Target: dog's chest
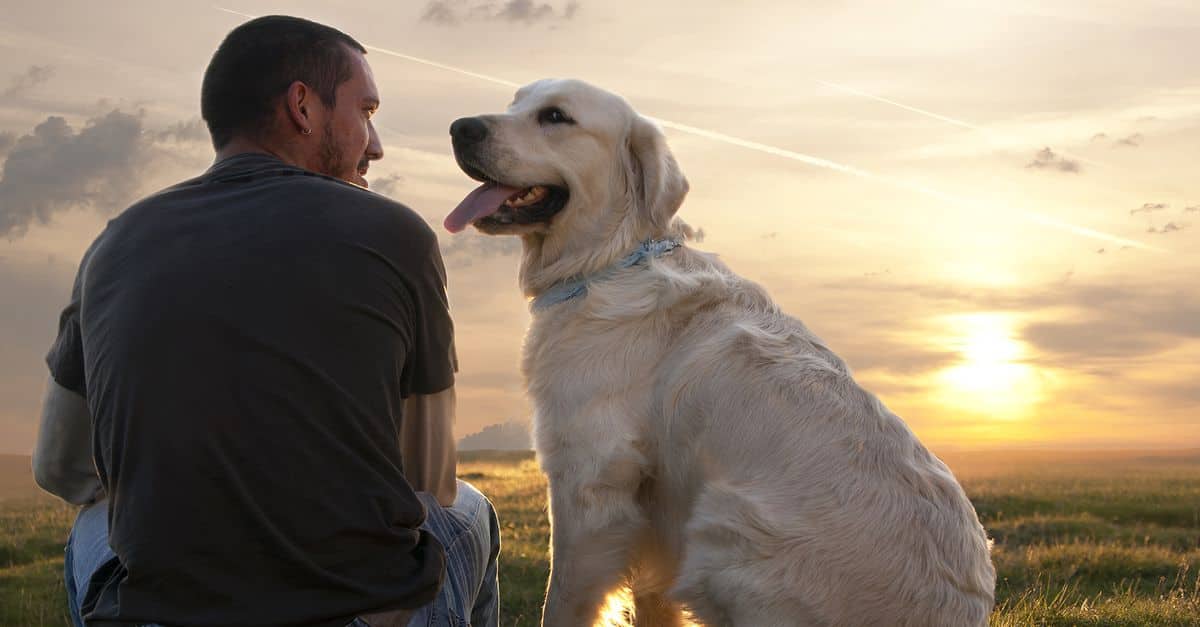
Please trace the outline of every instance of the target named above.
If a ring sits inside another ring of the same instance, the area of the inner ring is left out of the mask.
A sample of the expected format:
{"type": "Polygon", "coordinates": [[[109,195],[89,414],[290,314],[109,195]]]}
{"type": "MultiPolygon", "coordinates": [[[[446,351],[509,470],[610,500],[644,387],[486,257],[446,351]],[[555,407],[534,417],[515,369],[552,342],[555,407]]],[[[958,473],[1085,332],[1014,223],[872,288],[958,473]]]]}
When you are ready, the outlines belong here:
{"type": "Polygon", "coordinates": [[[651,332],[649,321],[637,323],[602,321],[589,317],[565,314],[538,317],[531,326],[524,346],[523,369],[529,394],[540,405],[566,408],[610,396],[618,396],[633,404],[647,390],[653,376],[653,367],[662,351],[661,335],[651,332]]]}

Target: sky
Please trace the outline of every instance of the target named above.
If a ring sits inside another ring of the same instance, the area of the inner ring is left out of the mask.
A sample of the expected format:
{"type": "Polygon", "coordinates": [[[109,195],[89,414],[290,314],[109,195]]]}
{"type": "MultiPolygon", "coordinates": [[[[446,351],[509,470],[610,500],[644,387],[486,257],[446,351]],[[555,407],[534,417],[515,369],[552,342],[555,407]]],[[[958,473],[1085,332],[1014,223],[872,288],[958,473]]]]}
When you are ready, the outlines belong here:
{"type": "MultiPolygon", "coordinates": [[[[20,3],[4,0],[0,46],[0,453],[27,453],[32,447],[47,373],[43,361],[83,251],[109,220],[136,198],[206,170],[214,157],[198,109],[202,70],[221,38],[248,15],[292,14],[334,25],[374,48],[367,54],[384,101],[375,119],[387,154],[371,169],[372,188],[413,208],[435,226],[476,185],[454,166],[447,129],[457,117],[504,110],[516,85],[546,77],[579,78],[624,95],[641,113],[660,119],[692,190],[678,215],[706,235],[695,247],[718,254],[739,274],[761,284],[848,362],[858,379],[936,450],[1021,447],[1150,448],[1200,446],[1200,71],[1200,6],[1190,0],[809,2],[451,0],[343,3],[258,1],[20,3]],[[474,72],[474,77],[387,52],[474,72]]],[[[517,286],[518,241],[469,233],[451,236],[439,227],[460,356],[458,436],[530,416],[517,363],[529,312],[517,286]]]]}

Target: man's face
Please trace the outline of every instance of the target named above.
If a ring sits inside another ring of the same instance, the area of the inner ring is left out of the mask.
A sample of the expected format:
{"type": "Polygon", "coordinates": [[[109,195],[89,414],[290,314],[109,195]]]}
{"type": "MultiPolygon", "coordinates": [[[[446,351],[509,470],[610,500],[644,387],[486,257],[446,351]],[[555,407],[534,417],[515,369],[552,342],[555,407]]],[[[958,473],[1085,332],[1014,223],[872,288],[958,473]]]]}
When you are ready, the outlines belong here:
{"type": "Polygon", "coordinates": [[[351,78],[337,86],[335,106],[331,109],[326,109],[326,122],[322,131],[318,160],[318,172],[365,187],[369,184],[365,178],[370,161],[382,158],[383,152],[379,138],[370,120],[380,105],[379,94],[370,68],[363,54],[348,48],[354,70],[351,78]]]}

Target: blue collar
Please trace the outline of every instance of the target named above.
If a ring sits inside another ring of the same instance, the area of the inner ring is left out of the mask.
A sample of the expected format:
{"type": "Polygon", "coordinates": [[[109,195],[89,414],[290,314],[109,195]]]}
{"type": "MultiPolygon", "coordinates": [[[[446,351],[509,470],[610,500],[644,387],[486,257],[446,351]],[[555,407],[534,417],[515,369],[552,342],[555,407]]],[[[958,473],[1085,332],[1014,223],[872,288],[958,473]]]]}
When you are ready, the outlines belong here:
{"type": "Polygon", "coordinates": [[[589,283],[609,277],[619,271],[639,264],[650,258],[658,258],[668,254],[682,245],[681,241],[671,238],[666,239],[650,239],[643,242],[637,249],[607,268],[589,276],[573,278],[554,285],[533,299],[530,307],[534,312],[543,311],[553,306],[586,294],[589,283]]]}

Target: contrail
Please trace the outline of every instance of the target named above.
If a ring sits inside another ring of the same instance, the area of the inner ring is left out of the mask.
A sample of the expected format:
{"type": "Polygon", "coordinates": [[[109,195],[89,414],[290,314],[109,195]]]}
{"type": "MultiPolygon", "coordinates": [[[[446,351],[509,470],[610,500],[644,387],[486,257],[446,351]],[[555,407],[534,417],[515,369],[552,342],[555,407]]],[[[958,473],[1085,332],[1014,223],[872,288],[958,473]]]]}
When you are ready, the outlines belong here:
{"type": "MultiPolygon", "coordinates": [[[[846,93],[873,100],[951,124],[978,132],[993,138],[999,138],[1000,134],[986,128],[958,119],[909,105],[874,94],[861,91],[844,85],[816,79],[817,83],[846,93]]],[[[1059,149],[1058,153],[1062,155],[1091,165],[1103,167],[1112,167],[1107,164],[1059,149]]]]}
{"type": "Polygon", "coordinates": [[[244,13],[216,5],[213,5],[213,8],[218,10],[237,15],[251,19],[257,18],[258,16],[244,13]]]}
{"type": "MultiPolygon", "coordinates": [[[[941,200],[959,206],[995,213],[996,209],[965,198],[894,177],[872,173],[852,166],[711,131],[656,118],[651,118],[662,126],[691,134],[790,159],[814,166],[833,170],[854,176],[879,182],[941,200]]],[[[1074,225],[1039,213],[1020,209],[1012,209],[1020,216],[1034,223],[1059,229],[1078,235],[1156,252],[1169,252],[1164,249],[1099,231],[1074,225]]]]}
{"type": "MultiPolygon", "coordinates": [[[[854,167],[825,159],[663,119],[651,117],[659,125],[682,132],[823,168],[901,188],[962,207],[996,212],[995,208],[986,206],[970,200],[897,178],[876,174],[854,167]]],[[[1017,209],[1016,214],[1031,222],[1068,232],[1076,235],[1155,252],[1168,252],[1161,248],[1084,227],[1077,226],[1036,212],[1017,209]]],[[[369,50],[396,57],[511,88],[519,88],[522,84],[379,47],[363,44],[369,50]]],[[[258,17],[214,5],[219,10],[251,19],[258,17]]]]}
{"type": "Polygon", "coordinates": [[[366,49],[397,57],[414,62],[428,65],[433,67],[458,73],[475,78],[512,88],[519,88],[521,85],[517,83],[493,77],[448,65],[443,64],[379,47],[363,44],[366,49]]]}
{"type": "Polygon", "coordinates": [[[821,80],[815,80],[819,84],[848,93],[880,102],[965,128],[977,131],[988,132],[985,128],[954,118],[946,116],[891,100],[871,93],[861,91],[842,85],[821,80]]]}

